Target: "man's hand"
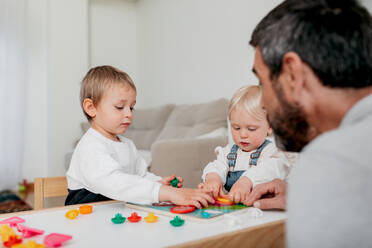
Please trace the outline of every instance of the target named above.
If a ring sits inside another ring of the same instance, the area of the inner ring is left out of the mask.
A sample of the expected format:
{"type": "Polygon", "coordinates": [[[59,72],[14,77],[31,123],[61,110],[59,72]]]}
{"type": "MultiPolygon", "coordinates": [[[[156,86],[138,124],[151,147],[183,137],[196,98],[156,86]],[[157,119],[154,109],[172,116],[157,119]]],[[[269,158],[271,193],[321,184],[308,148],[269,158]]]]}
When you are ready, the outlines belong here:
{"type": "Polygon", "coordinates": [[[287,183],[279,179],[276,179],[270,182],[258,185],[255,188],[245,201],[243,203],[248,206],[253,206],[257,208],[264,209],[277,209],[286,210],[286,191],[287,183]]]}
{"type": "Polygon", "coordinates": [[[214,203],[214,199],[208,194],[207,193],[203,193],[200,189],[178,188],[174,188],[169,186],[161,186],[159,194],[159,201],[170,201],[175,204],[178,205],[192,205],[198,208],[207,207],[208,207],[208,203],[214,203]]]}
{"type": "Polygon", "coordinates": [[[244,176],[241,176],[238,181],[235,182],[232,187],[228,195],[229,199],[235,202],[235,203],[239,203],[245,201],[249,195],[251,191],[253,185],[251,180],[248,178],[244,176]]]}
{"type": "MultiPolygon", "coordinates": [[[[176,175],[174,174],[170,176],[163,177],[159,182],[164,185],[168,185],[169,186],[171,181],[176,178],[176,175]]],[[[181,177],[177,177],[177,178],[179,181],[178,186],[177,184],[178,188],[182,188],[183,184],[183,178],[181,177]]]]}
{"type": "Polygon", "coordinates": [[[207,193],[211,195],[215,198],[216,198],[219,196],[225,197],[225,193],[223,191],[223,187],[222,182],[219,175],[216,173],[208,173],[206,177],[206,179],[205,183],[202,183],[198,185],[198,188],[202,190],[202,192],[207,193]]]}

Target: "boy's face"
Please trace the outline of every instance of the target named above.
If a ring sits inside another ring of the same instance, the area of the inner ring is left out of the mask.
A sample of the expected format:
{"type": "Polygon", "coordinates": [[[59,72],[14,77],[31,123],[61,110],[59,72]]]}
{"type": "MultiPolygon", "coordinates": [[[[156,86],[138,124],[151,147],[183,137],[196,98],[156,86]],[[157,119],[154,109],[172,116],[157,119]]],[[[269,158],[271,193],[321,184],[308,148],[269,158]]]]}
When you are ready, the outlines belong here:
{"type": "Polygon", "coordinates": [[[251,116],[246,110],[239,108],[235,108],[231,111],[230,115],[231,131],[234,142],[244,151],[248,152],[256,149],[263,143],[267,136],[270,130],[269,124],[268,124],[267,120],[259,120],[251,116]]]}
{"type": "Polygon", "coordinates": [[[115,140],[117,140],[117,135],[125,132],[133,120],[133,109],[136,102],[136,91],[129,86],[124,85],[120,84],[115,84],[106,89],[100,101],[96,107],[95,117],[92,118],[92,127],[108,138],[115,140]]]}

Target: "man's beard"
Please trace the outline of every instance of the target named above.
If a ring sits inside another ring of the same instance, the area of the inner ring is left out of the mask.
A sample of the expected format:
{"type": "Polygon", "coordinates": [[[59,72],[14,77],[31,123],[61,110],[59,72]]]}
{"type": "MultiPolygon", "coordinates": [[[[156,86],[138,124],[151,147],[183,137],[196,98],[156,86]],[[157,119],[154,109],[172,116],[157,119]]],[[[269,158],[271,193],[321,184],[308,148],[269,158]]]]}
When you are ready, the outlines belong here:
{"type": "Polygon", "coordinates": [[[280,149],[287,151],[296,152],[300,152],[314,137],[313,130],[306,119],[306,117],[300,106],[293,104],[288,103],[284,98],[283,92],[279,88],[279,92],[275,92],[281,105],[281,109],[274,112],[272,115],[268,116],[268,120],[270,124],[274,131],[276,144],[280,149]]]}

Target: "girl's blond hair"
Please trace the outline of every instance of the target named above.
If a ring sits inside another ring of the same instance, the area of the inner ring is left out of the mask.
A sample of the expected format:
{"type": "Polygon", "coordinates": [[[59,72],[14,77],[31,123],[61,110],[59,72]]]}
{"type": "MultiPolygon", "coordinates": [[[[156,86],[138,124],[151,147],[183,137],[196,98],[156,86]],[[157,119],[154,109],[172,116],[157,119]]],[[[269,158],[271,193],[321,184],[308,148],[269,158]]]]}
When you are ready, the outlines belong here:
{"type": "Polygon", "coordinates": [[[105,90],[115,84],[122,84],[131,88],[136,92],[136,88],[132,80],[128,74],[116,68],[111,66],[106,65],[92,68],[88,71],[81,83],[80,96],[80,103],[84,113],[89,121],[91,121],[91,117],[86,113],[83,107],[83,103],[86,98],[92,99],[94,105],[97,106],[103,95],[105,90]]]}
{"type": "Polygon", "coordinates": [[[236,108],[241,108],[247,111],[250,115],[258,120],[261,120],[266,119],[266,112],[263,108],[261,103],[262,91],[260,86],[255,85],[251,85],[249,86],[244,86],[238,89],[235,93],[230,101],[229,106],[229,118],[232,111],[236,108]]]}

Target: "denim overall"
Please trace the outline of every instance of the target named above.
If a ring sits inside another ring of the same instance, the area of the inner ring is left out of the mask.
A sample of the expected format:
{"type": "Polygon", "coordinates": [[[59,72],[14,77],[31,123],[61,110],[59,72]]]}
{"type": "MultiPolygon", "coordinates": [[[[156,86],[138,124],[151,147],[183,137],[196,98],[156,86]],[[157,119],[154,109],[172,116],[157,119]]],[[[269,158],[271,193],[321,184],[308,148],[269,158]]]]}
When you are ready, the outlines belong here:
{"type": "MultiPolygon", "coordinates": [[[[235,144],[234,144],[231,149],[230,153],[227,156],[228,161],[229,169],[225,186],[224,186],[227,191],[231,191],[230,190],[233,185],[240,177],[245,171],[246,170],[234,171],[234,169],[237,157],[237,152],[239,148],[239,146],[235,144]]],[[[257,162],[260,155],[265,146],[272,142],[268,140],[265,140],[263,144],[254,152],[250,155],[250,160],[249,164],[255,166],[257,166],[257,162]]]]}

